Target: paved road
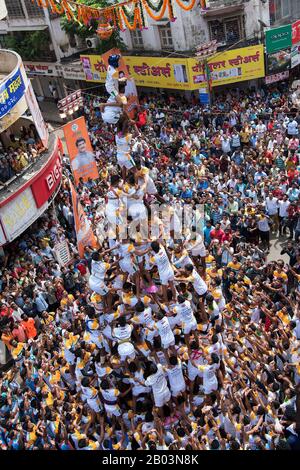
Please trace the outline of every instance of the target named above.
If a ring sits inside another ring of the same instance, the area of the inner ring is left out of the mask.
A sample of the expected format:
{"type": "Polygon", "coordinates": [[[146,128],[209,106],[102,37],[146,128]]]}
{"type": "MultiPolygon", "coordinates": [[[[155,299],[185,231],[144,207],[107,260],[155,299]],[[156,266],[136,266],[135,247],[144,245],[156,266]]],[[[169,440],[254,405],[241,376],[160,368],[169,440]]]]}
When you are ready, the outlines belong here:
{"type": "Polygon", "coordinates": [[[286,244],[287,242],[287,238],[285,237],[280,237],[279,239],[277,235],[276,238],[273,234],[271,237],[271,249],[267,259],[269,260],[267,261],[276,261],[279,259],[283,259],[287,264],[289,261],[289,256],[285,254],[283,255],[280,254],[281,251],[286,244]]]}

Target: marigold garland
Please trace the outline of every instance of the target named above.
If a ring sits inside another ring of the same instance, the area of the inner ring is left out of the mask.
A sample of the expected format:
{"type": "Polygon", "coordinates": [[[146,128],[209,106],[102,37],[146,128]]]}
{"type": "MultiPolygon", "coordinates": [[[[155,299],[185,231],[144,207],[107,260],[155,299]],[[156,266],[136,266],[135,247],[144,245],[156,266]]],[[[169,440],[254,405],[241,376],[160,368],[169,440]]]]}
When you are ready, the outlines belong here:
{"type": "Polygon", "coordinates": [[[186,6],[182,2],[181,0],[176,0],[177,3],[180,7],[181,8],[186,11],[189,11],[195,6],[196,0],[191,0],[191,1],[190,5],[186,6]]]}
{"type": "Polygon", "coordinates": [[[162,19],[165,13],[167,7],[169,3],[169,0],[163,0],[161,9],[159,14],[158,15],[154,15],[146,0],[142,0],[143,5],[146,11],[151,18],[152,19],[156,21],[158,21],[162,19]]]}
{"type": "MultiPolygon", "coordinates": [[[[172,2],[174,0],[130,0],[103,8],[93,8],[83,4],[80,4],[72,0],[61,0],[58,4],[56,0],[30,0],[42,8],[49,8],[54,13],[61,15],[65,14],[69,21],[74,20],[87,26],[92,19],[101,21],[101,25],[105,24],[105,19],[108,23],[113,22],[114,28],[118,28],[124,31],[124,23],[126,28],[133,30],[138,28],[142,29],[146,27],[145,10],[152,20],[157,21],[161,20],[164,16],[167,9],[167,15],[171,21],[175,21],[172,2]]],[[[177,5],[185,11],[190,11],[196,5],[196,0],[176,0],[177,5]]]]}
{"type": "Polygon", "coordinates": [[[136,7],[133,14],[133,24],[130,24],[130,23],[127,18],[127,16],[124,10],[124,7],[120,7],[120,10],[119,8],[122,17],[127,28],[132,31],[138,28],[138,27],[142,27],[142,22],[139,7],[136,7]]]}

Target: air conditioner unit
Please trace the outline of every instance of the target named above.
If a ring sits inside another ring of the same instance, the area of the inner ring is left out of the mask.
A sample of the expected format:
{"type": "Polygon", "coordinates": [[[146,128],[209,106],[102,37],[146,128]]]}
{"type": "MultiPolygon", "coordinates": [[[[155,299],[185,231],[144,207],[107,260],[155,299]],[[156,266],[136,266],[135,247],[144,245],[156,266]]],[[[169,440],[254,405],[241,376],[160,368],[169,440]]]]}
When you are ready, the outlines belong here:
{"type": "Polygon", "coordinates": [[[89,48],[96,48],[97,46],[98,41],[97,38],[87,38],[85,42],[86,42],[86,46],[89,48]]]}

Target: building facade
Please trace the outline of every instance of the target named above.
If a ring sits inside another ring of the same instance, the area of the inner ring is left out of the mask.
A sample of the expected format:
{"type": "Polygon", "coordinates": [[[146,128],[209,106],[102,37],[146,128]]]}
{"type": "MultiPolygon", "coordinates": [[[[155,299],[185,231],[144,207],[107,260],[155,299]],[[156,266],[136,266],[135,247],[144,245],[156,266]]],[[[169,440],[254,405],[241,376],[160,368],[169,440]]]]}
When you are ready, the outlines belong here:
{"type": "Polygon", "coordinates": [[[170,53],[171,52],[193,52],[196,45],[213,40],[217,40],[219,48],[228,48],[237,43],[237,47],[246,41],[260,38],[263,23],[266,27],[270,25],[269,2],[260,0],[206,0],[206,9],[201,9],[199,4],[193,10],[187,12],[181,9],[175,4],[174,9],[176,21],[171,23],[166,18],[155,22],[148,17],[149,29],[142,31],[125,31],[122,35],[123,40],[130,51],[137,52],[141,50],[170,53]]]}
{"type": "MultiPolygon", "coordinates": [[[[38,32],[43,33],[42,39],[44,47],[36,50],[31,60],[24,60],[25,69],[28,75],[32,80],[32,84],[35,92],[38,97],[51,98],[51,91],[49,87],[50,81],[55,84],[59,98],[66,96],[67,92],[65,88],[66,84],[73,88],[78,88],[78,81],[84,78],[80,62],[71,59],[87,48],[86,42],[77,36],[65,33],[61,27],[61,17],[53,14],[46,8],[40,8],[30,0],[6,0],[7,16],[0,21],[0,46],[13,49],[13,40],[20,41],[23,37],[25,41],[30,39],[31,35],[38,32]]],[[[39,35],[36,40],[39,41],[39,35]]]]}
{"type": "MultiPolygon", "coordinates": [[[[264,43],[264,29],[295,21],[300,18],[300,0],[200,0],[191,11],[184,11],[173,1],[174,15],[177,20],[171,23],[167,17],[155,22],[147,15],[148,29],[131,31],[127,30],[120,33],[127,49],[126,54],[138,56],[193,57],[197,45],[216,39],[218,51],[240,48],[264,43]]],[[[25,70],[30,78],[36,95],[41,99],[52,98],[51,85],[55,85],[59,99],[77,89],[84,88],[85,75],[79,58],[80,54],[95,54],[95,46],[99,40],[95,34],[88,42],[75,35],[68,34],[61,28],[61,18],[51,13],[48,9],[39,7],[30,0],[6,0],[7,16],[0,21],[0,46],[6,43],[8,38],[11,42],[20,35],[41,34],[46,35],[45,46],[30,60],[24,60],[25,70]]]]}

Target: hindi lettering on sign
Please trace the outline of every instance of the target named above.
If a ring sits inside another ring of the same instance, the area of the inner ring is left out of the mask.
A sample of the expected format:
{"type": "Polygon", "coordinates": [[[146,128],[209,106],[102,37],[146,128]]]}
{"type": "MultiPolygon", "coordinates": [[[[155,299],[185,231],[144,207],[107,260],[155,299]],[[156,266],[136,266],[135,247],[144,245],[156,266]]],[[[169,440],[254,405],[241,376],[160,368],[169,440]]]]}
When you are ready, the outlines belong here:
{"type": "Polygon", "coordinates": [[[54,247],[54,252],[57,260],[60,266],[63,267],[69,264],[72,260],[67,240],[57,243],[54,247]]]}
{"type": "Polygon", "coordinates": [[[100,72],[106,72],[107,69],[105,64],[102,60],[100,63],[99,61],[96,65],[95,63],[95,70],[99,71],[100,72]]]}
{"type": "Polygon", "coordinates": [[[22,98],[25,91],[25,85],[23,81],[20,69],[17,69],[13,76],[0,84],[0,118],[4,117],[8,113],[12,110],[12,109],[22,98]]]}

